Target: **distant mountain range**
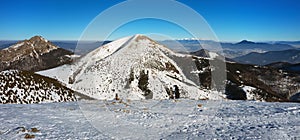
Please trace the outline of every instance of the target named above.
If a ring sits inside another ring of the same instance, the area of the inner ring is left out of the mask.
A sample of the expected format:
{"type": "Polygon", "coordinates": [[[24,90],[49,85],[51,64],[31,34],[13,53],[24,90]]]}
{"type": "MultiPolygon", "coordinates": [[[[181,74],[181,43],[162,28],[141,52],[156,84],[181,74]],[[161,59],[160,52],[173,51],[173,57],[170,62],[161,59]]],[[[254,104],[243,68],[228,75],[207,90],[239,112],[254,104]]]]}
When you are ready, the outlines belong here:
{"type": "Polygon", "coordinates": [[[242,56],[232,59],[240,63],[252,64],[259,65],[266,65],[271,63],[280,62],[296,63],[300,63],[300,50],[292,49],[291,50],[275,51],[271,51],[263,53],[259,53],[253,52],[243,56],[242,56]]]}
{"type": "Polygon", "coordinates": [[[289,63],[285,62],[274,62],[276,63],[272,63],[267,65],[268,67],[272,67],[274,68],[283,70],[292,72],[297,73],[299,73],[300,75],[300,63],[294,64],[289,63]]]}
{"type": "Polygon", "coordinates": [[[276,41],[274,42],[274,41],[270,43],[275,43],[286,44],[291,45],[297,48],[300,48],[300,41],[276,41]]]}
{"type": "Polygon", "coordinates": [[[274,43],[276,44],[262,43],[258,43],[245,40],[242,41],[234,44],[232,43],[223,43],[221,44],[223,48],[223,53],[226,57],[231,58],[239,57],[251,53],[264,53],[270,51],[280,51],[284,50],[295,49],[295,47],[287,44],[282,44],[274,43]]]}
{"type": "MultiPolygon", "coordinates": [[[[179,40],[181,45],[183,45],[180,47],[188,46],[192,48],[198,48],[202,45],[203,47],[203,45],[208,49],[203,49],[197,50],[189,49],[190,51],[185,50],[181,52],[185,53],[189,53],[195,55],[201,56],[205,56],[205,52],[209,51],[209,49],[213,50],[213,51],[223,55],[227,58],[227,60],[239,62],[239,63],[259,65],[264,65],[277,62],[286,62],[295,64],[296,63],[300,63],[300,57],[299,59],[300,53],[300,49],[296,48],[293,46],[285,44],[273,43],[274,44],[264,43],[257,43],[245,40],[242,41],[238,43],[221,43],[222,47],[223,49],[219,50],[213,48],[213,45],[217,45],[216,42],[209,41],[205,41],[200,45],[198,41],[196,40],[179,40]]],[[[171,41],[170,41],[166,44],[172,45],[171,41]]]]}
{"type": "Polygon", "coordinates": [[[242,41],[234,44],[232,43],[223,43],[221,44],[223,48],[228,49],[255,49],[253,50],[259,49],[263,51],[277,51],[290,49],[294,49],[295,47],[292,46],[287,44],[281,44],[275,43],[277,44],[262,43],[258,43],[250,41],[244,40],[242,41]]]}
{"type": "Polygon", "coordinates": [[[293,49],[298,49],[297,46],[289,45],[292,44],[297,44],[294,42],[282,42],[258,43],[250,41],[244,40],[240,42],[236,43],[225,43],[207,40],[167,40],[165,41],[160,41],[160,43],[167,46],[171,49],[177,52],[195,52],[199,50],[203,49],[211,51],[216,52],[223,55],[228,58],[233,58],[242,56],[248,54],[252,52],[262,53],[270,51],[279,51],[293,49]],[[290,44],[285,44],[285,43],[289,43],[290,44]]]}
{"type": "Polygon", "coordinates": [[[11,41],[7,41],[3,40],[1,41],[0,39],[0,49],[3,49],[13,45],[17,43],[19,41],[13,41],[15,40],[11,41]]]}
{"type": "MultiPolygon", "coordinates": [[[[171,49],[176,52],[194,52],[203,49],[216,52],[222,54],[228,58],[233,58],[245,55],[249,53],[254,52],[262,53],[270,51],[278,51],[292,49],[300,49],[300,41],[283,41],[261,42],[255,42],[244,40],[240,42],[236,43],[229,43],[219,42],[208,40],[183,39],[185,40],[171,40],[157,41],[166,46],[167,46],[171,49]],[[215,46],[221,45],[223,47],[220,49],[215,46]]],[[[73,52],[76,51],[75,53],[80,55],[85,54],[97,48],[108,43],[112,41],[80,41],[80,44],[77,45],[78,41],[52,41],[53,44],[60,47],[73,52]]],[[[0,49],[6,48],[18,42],[19,41],[0,41],[0,49]]]]}

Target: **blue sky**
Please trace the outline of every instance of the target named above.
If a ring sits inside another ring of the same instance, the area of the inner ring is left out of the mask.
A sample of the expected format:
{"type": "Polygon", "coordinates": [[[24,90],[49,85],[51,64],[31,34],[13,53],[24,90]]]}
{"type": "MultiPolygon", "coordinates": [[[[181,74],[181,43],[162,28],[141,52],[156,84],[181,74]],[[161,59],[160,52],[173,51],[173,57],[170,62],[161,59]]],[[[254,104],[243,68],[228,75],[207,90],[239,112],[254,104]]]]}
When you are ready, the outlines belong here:
{"type": "MultiPolygon", "coordinates": [[[[299,15],[300,4],[300,0],[178,0],[182,3],[197,11],[207,22],[215,33],[219,40],[224,41],[239,41],[245,39],[256,41],[300,40],[300,13],[299,15]]],[[[90,22],[99,14],[106,9],[123,1],[119,0],[72,0],[74,1],[65,0],[2,0],[0,10],[0,40],[20,40],[28,38],[35,35],[41,35],[50,40],[77,40],[90,22]]],[[[157,20],[152,21],[148,19],[138,21],[125,25],[116,31],[113,39],[126,34],[145,33],[154,32],[162,34],[174,34],[174,38],[180,38],[189,37],[183,29],[171,23],[157,20]]],[[[177,15],[181,17],[186,15],[177,15]]]]}

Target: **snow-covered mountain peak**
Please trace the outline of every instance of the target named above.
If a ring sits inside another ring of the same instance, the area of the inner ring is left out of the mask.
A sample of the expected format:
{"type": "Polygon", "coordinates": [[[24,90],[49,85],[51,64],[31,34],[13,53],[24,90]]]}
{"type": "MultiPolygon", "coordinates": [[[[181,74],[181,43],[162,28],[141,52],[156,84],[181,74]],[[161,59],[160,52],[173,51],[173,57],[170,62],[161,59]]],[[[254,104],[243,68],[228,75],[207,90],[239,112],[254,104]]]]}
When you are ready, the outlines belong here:
{"type": "Polygon", "coordinates": [[[71,88],[79,92],[97,99],[113,99],[117,97],[125,99],[165,99],[174,98],[176,93],[183,97],[197,99],[206,99],[212,97],[207,93],[211,91],[207,91],[201,90],[195,83],[188,79],[186,77],[182,70],[170,56],[175,53],[166,47],[145,36],[137,34],[133,36],[122,38],[100,47],[84,56],[71,65],[67,65],[40,73],[57,79],[67,84],[71,88]],[[68,73],[62,76],[57,76],[56,71],[64,71],[68,73]]]}
{"type": "MultiPolygon", "coordinates": [[[[131,45],[140,41],[144,41],[144,43],[158,44],[158,43],[151,39],[146,36],[140,34],[136,34],[136,35],[125,37],[122,38],[109,43],[99,47],[93,51],[89,53],[82,58],[82,60],[84,59],[87,61],[98,59],[102,59],[105,58],[110,55],[123,48],[129,47],[131,45]]],[[[141,47],[143,47],[142,45],[141,47]]]]}
{"type": "Polygon", "coordinates": [[[110,55],[119,49],[124,46],[124,44],[133,38],[135,37],[133,36],[129,36],[131,37],[125,37],[114,41],[99,47],[99,48],[96,49],[86,55],[82,58],[82,60],[89,61],[90,59],[94,60],[95,59],[102,59],[110,55]]]}

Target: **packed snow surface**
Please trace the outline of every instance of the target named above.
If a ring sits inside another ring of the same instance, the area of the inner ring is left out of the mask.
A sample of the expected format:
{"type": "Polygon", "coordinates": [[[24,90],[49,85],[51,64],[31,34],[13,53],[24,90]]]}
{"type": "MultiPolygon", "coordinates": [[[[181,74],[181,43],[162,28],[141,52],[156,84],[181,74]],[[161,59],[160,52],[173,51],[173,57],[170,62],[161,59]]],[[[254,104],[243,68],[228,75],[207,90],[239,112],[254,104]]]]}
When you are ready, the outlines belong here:
{"type": "Polygon", "coordinates": [[[243,101],[212,101],[204,100],[200,101],[192,100],[165,100],[157,101],[153,100],[131,101],[100,101],[96,100],[92,101],[86,101],[82,100],[77,102],[36,104],[27,105],[11,104],[4,104],[0,105],[0,139],[22,139],[30,136],[36,139],[300,139],[300,108],[299,104],[293,103],[274,103],[243,101]]]}

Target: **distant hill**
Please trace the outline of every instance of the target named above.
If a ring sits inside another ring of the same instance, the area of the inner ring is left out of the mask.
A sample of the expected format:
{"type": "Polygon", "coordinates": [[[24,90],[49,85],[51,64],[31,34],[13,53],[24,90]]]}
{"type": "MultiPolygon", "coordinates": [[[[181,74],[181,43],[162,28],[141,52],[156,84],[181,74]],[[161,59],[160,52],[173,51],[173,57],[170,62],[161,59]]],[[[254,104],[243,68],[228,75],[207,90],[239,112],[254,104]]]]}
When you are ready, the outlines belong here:
{"type": "Polygon", "coordinates": [[[221,44],[223,48],[230,49],[250,49],[254,50],[258,49],[264,51],[278,51],[283,50],[294,49],[296,48],[292,46],[287,44],[283,44],[275,43],[277,44],[262,43],[258,43],[250,41],[244,40],[240,42],[233,44],[235,43],[223,43],[221,44]]]}
{"type": "Polygon", "coordinates": [[[291,45],[297,48],[300,48],[300,41],[276,41],[276,43],[285,44],[291,45]]]}
{"type": "Polygon", "coordinates": [[[12,40],[14,41],[9,41],[1,40],[0,43],[0,49],[3,49],[8,47],[18,42],[19,41],[16,41],[12,40]]]}
{"type": "Polygon", "coordinates": [[[289,63],[285,62],[275,62],[277,63],[272,63],[267,65],[267,66],[275,68],[280,69],[287,71],[298,73],[300,74],[300,63],[294,64],[289,63]]]}
{"type": "Polygon", "coordinates": [[[265,65],[272,63],[279,62],[298,63],[300,63],[300,50],[294,49],[289,49],[291,50],[277,51],[271,51],[264,53],[258,53],[254,52],[240,57],[234,58],[235,61],[242,63],[248,64],[265,65]]]}

